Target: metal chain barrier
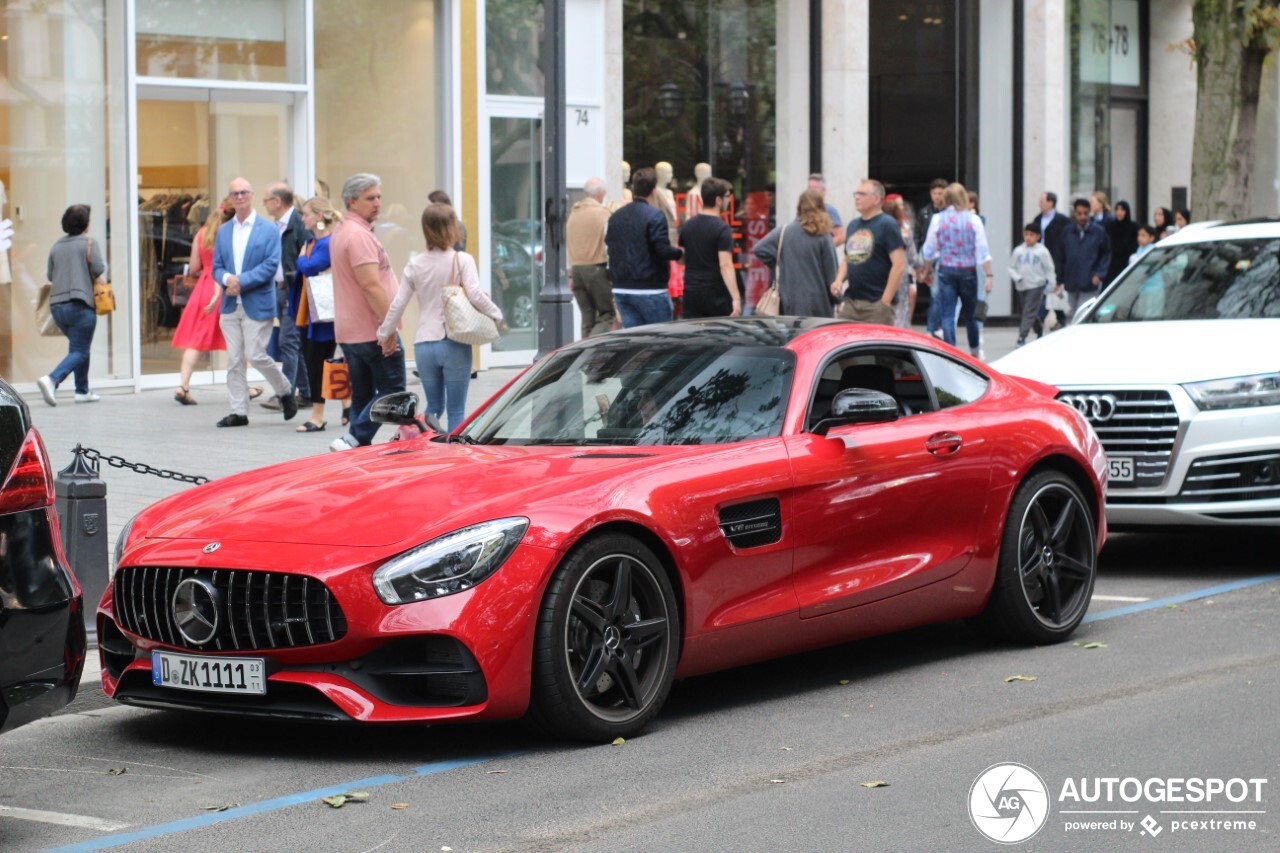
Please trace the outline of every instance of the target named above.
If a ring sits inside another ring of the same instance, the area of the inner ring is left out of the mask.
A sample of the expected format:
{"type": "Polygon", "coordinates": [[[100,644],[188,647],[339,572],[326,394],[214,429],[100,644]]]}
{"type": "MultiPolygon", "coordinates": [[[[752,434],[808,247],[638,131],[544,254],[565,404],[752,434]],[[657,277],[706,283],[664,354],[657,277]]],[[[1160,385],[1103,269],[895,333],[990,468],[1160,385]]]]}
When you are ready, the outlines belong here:
{"type": "Polygon", "coordinates": [[[185,474],[140,463],[130,462],[121,457],[113,455],[103,455],[100,451],[77,444],[74,452],[92,461],[96,469],[100,460],[112,467],[126,469],[142,474],[149,474],[165,479],[199,485],[209,482],[209,478],[202,476],[185,474]]]}

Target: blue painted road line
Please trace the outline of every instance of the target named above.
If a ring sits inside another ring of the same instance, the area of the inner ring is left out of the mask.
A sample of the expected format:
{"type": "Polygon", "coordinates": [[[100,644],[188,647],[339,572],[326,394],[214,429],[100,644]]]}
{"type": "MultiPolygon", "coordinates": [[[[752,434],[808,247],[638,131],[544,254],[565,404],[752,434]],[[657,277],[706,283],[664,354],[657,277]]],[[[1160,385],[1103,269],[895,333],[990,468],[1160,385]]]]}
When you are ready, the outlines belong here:
{"type": "Polygon", "coordinates": [[[134,831],[111,834],[87,841],[50,850],[48,853],[80,853],[117,847],[139,841],[179,833],[249,816],[274,811],[308,802],[318,802],[321,798],[358,790],[369,789],[521,754],[519,751],[495,755],[448,760],[420,766],[405,775],[387,774],[294,794],[234,808],[152,826],[134,831]]]}
{"type": "Polygon", "coordinates": [[[1194,591],[1187,593],[1128,606],[1087,614],[1081,622],[1086,623],[1128,615],[1152,609],[1156,609],[1238,590],[1271,582],[1280,581],[1280,574],[1273,574],[1219,585],[1194,591]]]}

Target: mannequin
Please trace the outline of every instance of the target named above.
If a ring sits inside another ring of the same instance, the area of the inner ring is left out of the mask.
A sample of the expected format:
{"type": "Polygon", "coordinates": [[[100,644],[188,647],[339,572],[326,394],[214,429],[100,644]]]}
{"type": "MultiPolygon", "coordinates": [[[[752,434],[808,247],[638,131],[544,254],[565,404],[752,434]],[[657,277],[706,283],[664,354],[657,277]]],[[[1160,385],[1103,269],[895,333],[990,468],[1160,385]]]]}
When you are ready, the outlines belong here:
{"type": "Polygon", "coordinates": [[[702,212],[701,188],[704,181],[711,176],[712,170],[710,165],[706,163],[697,163],[694,168],[695,183],[686,196],[684,221],[687,222],[697,215],[702,212]]]}
{"type": "Polygon", "coordinates": [[[673,167],[669,162],[660,161],[655,166],[657,181],[657,186],[650,202],[663,213],[667,220],[671,245],[678,245],[679,223],[673,192],[668,188],[673,178],[673,167]]]}
{"type": "Polygon", "coordinates": [[[620,164],[621,165],[622,185],[622,201],[610,201],[606,205],[610,212],[615,212],[624,205],[633,201],[633,196],[629,186],[631,179],[631,167],[628,161],[623,160],[620,164]]]}

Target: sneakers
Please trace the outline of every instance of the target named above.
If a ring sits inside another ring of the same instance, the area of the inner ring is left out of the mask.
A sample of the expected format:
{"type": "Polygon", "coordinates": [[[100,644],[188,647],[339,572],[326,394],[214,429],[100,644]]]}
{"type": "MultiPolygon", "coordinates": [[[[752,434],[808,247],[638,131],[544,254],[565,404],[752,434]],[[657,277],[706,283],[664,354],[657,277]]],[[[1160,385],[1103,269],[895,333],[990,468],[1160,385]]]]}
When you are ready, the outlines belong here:
{"type": "Polygon", "coordinates": [[[99,394],[90,391],[85,393],[77,393],[74,395],[75,403],[92,403],[97,402],[101,399],[99,394]]]}
{"type": "Polygon", "coordinates": [[[344,435],[331,442],[328,449],[332,452],[338,452],[353,449],[357,446],[354,439],[348,435],[344,435]]]}
{"type": "Polygon", "coordinates": [[[36,384],[45,402],[50,406],[56,407],[57,405],[55,394],[56,387],[48,375],[38,378],[36,384]]]}

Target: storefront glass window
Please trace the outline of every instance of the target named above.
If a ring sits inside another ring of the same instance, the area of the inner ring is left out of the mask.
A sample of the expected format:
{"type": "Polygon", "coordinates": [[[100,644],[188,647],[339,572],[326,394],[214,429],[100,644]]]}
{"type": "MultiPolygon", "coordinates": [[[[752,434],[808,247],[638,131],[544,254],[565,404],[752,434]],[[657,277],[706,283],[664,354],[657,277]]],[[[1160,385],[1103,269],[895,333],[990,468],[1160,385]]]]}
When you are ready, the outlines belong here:
{"type": "Polygon", "coordinates": [[[1073,0],[1070,6],[1069,35],[1071,42],[1071,85],[1073,95],[1070,99],[1071,147],[1071,187],[1073,196],[1086,196],[1094,190],[1107,190],[1110,185],[1110,165],[1108,155],[1111,149],[1110,104],[1112,51],[1117,44],[1112,27],[1112,0],[1073,0]]]}
{"type": "Polygon", "coordinates": [[[90,380],[127,373],[130,307],[126,274],[127,254],[120,238],[128,233],[123,222],[113,218],[109,190],[109,106],[122,96],[108,81],[107,24],[102,0],[63,0],[55,15],[43,4],[0,1],[0,218],[11,219],[15,231],[12,248],[0,252],[0,376],[22,384],[47,374],[68,350],[65,337],[40,337],[34,322],[34,305],[45,280],[50,247],[64,235],[60,224],[64,210],[71,204],[89,204],[91,211],[89,235],[100,247],[117,284],[118,312],[98,320],[91,351],[90,380]]]}
{"type": "Polygon", "coordinates": [[[136,39],[137,71],[139,76],[212,80],[293,83],[305,83],[303,7],[301,0],[137,0],[137,32],[136,39]]]}
{"type": "Polygon", "coordinates": [[[501,309],[510,331],[493,344],[494,351],[516,351],[537,349],[536,324],[539,294],[543,283],[542,210],[542,123],[539,119],[504,117],[491,118],[490,209],[493,223],[491,233],[491,297],[501,309]]]}
{"type": "MultiPolygon", "coordinates": [[[[437,3],[432,0],[381,0],[377,4],[351,3],[344,0],[318,0],[315,4],[316,129],[316,177],[327,185],[329,196],[341,210],[341,184],[351,175],[369,171],[382,179],[383,205],[374,229],[388,253],[398,279],[411,256],[425,249],[420,222],[430,192],[442,188],[442,136],[449,128],[440,113],[443,103],[437,44],[437,3]]],[[[402,327],[410,349],[417,315],[417,302],[411,302],[402,327]]],[[[453,199],[458,206],[471,200],[453,199]]]]}
{"type": "Polygon", "coordinates": [[[544,4],[543,0],[486,0],[486,91],[491,95],[542,97],[544,93],[544,77],[542,69],[542,51],[544,4]]]}

